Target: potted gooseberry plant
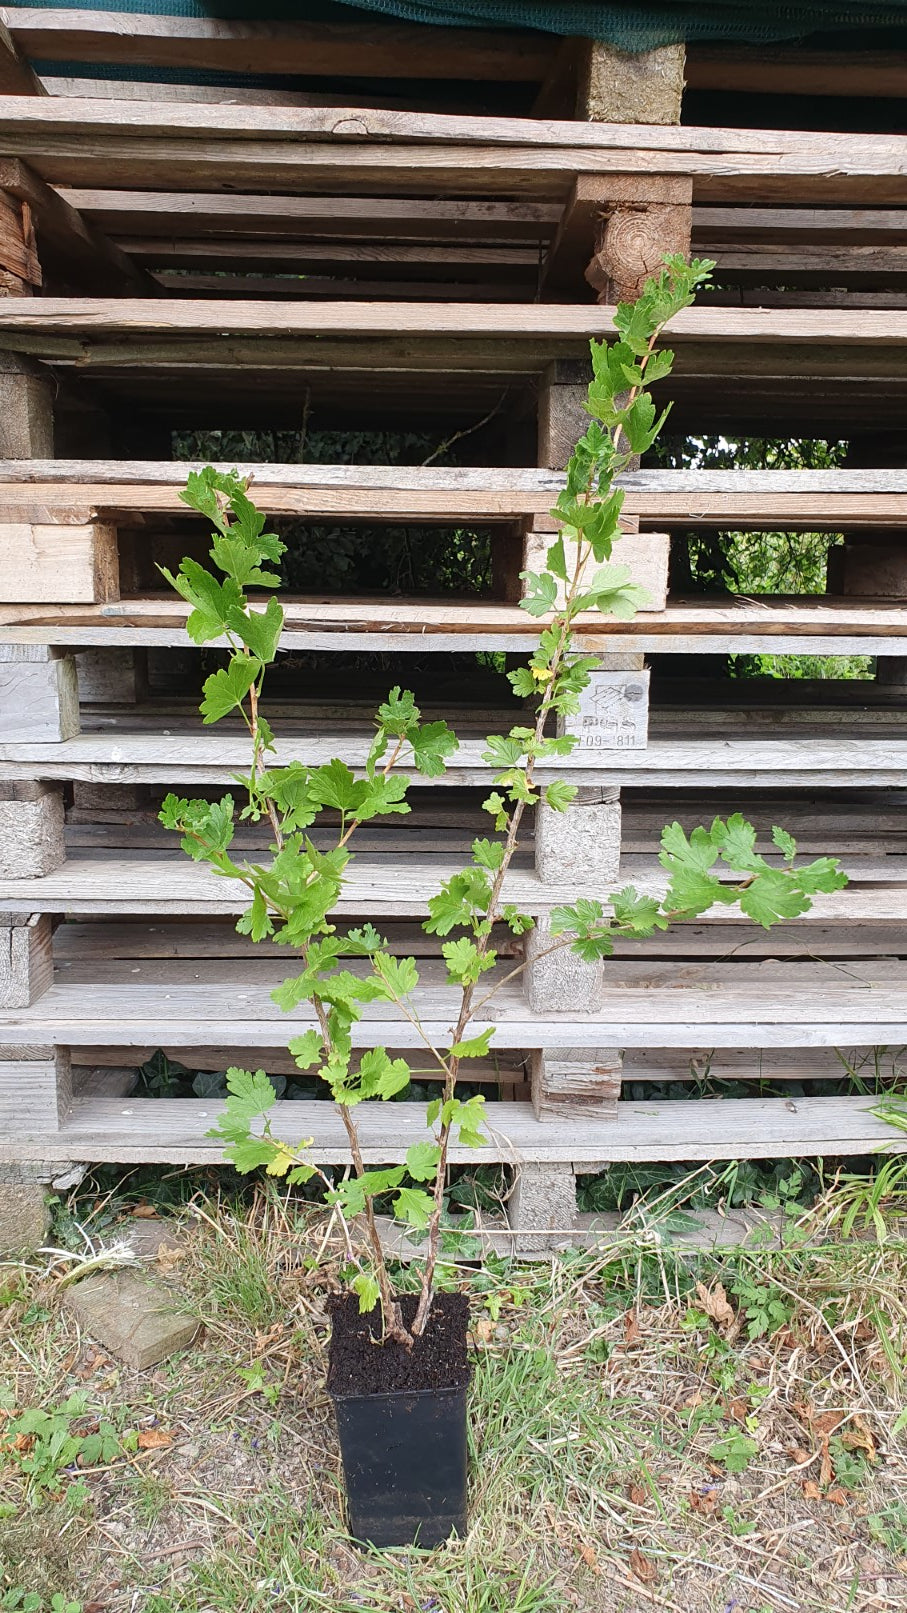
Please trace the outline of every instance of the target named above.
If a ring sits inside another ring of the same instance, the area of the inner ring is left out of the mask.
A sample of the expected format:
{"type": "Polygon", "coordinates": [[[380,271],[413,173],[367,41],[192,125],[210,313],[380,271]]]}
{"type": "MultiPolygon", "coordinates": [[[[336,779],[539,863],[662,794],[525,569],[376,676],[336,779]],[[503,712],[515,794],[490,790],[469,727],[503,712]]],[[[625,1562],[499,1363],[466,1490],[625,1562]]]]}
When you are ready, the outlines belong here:
{"type": "MultiPolygon", "coordinates": [[[[357,767],[338,757],[321,766],[276,762],[274,734],[262,710],[263,684],[279,648],[284,615],[275,592],[283,543],[266,528],[241,476],[207,467],[190,476],[182,499],[212,522],[211,570],[190,558],[168,580],[190,606],[187,629],[196,644],[226,641],[230,659],[205,682],[200,714],[207,725],[239,712],[248,730],[250,757],[239,810],[231,794],[216,802],[166,797],[160,815],[190,857],[246,887],[250,901],[236,928],[258,941],[270,937],[296,955],[298,966],[272,995],[302,1026],[288,1047],[300,1071],[315,1071],[326,1084],[345,1127],[351,1169],[339,1180],[325,1180],[328,1199],[343,1218],[351,1275],[349,1291],[332,1299],[328,1383],[337,1413],[352,1535],[363,1542],[432,1545],[465,1527],[467,1300],[458,1292],[438,1291],[439,1255],[451,1145],[482,1143],[484,1098],[457,1093],[462,1068],[489,1053],[494,1028],[484,1011],[496,988],[487,978],[497,961],[493,932],[502,925],[519,937],[532,928],[533,918],[505,900],[505,884],[528,812],[541,798],[555,811],[568,811],[576,792],[566,778],[540,784],[537,775],[568,756],[575,740],[549,732],[553,718],[573,715],[596,659],[574,651],[572,626],[581,611],[630,618],[644,598],[625,567],[612,562],[623,497],[615,479],[663,427],[646,386],[670,373],[673,355],[658,344],[666,323],[692,300],[714,265],[675,256],[615,318],[617,340],[591,343],[590,424],[573,451],[553,514],[558,526],[541,573],[525,573],[524,607],[541,625],[529,663],[508,674],[515,693],[533,709],[532,720],[487,739],[489,834],[473,841],[471,860],[430,898],[423,928],[439,941],[454,999],[449,1037],[439,1046],[422,1022],[416,959],[396,956],[371,924],[340,935],[332,920],[361,825],[385,814],[406,814],[411,775],[440,776],[459,743],[445,721],[424,722],[412,694],[395,687],[378,709],[371,745],[357,767]],[[424,1133],[393,1164],[367,1165],[357,1106],[397,1097],[410,1083],[411,1065],[385,1048],[356,1046],[364,1004],[386,1002],[438,1071],[439,1091],[426,1108],[424,1133]],[[374,1207],[379,1197],[424,1240],[417,1292],[395,1293],[374,1207]],[[267,825],[272,843],[262,861],[241,860],[231,851],[237,818],[267,825]],[[338,828],[330,850],[317,849],[308,831],[326,811],[338,828]],[[271,589],[265,609],[249,595],[271,589]]],[[[797,868],[791,837],[774,831],[784,866],[771,866],[757,853],[755,830],[739,815],[686,834],[676,822],[665,830],[660,858],[669,878],[661,900],[631,888],[553,910],[552,947],[570,947],[588,960],[608,956],[617,937],[641,937],[700,915],[716,903],[733,904],[764,927],[807,911],[813,892],[838,889],[846,879],[830,858],[797,868]],[[715,872],[722,860],[735,877],[723,884],[715,872]]],[[[294,1186],[322,1174],[303,1141],[288,1141],[286,1115],[265,1072],[232,1068],[224,1109],[213,1131],[240,1172],[260,1168],[294,1186]]]]}

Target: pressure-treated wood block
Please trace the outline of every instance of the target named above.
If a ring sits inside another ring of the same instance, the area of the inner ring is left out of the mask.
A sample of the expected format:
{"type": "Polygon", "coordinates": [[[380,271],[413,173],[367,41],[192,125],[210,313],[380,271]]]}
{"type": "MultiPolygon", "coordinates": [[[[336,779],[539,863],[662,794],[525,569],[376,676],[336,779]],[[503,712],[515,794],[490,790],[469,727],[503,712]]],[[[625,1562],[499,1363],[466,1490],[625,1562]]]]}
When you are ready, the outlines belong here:
{"type": "MultiPolygon", "coordinates": [[[[629,566],[632,581],[645,590],[647,598],[639,608],[641,613],[662,611],[666,608],[670,551],[670,536],[665,533],[624,533],[615,544],[610,564],[629,566]]],[[[536,572],[544,570],[546,554],[556,534],[534,529],[525,534],[523,553],[523,569],[536,572]]],[[[590,581],[600,564],[592,559],[584,568],[582,577],[590,581]]],[[[572,571],[572,560],[575,556],[575,546],[567,544],[566,551],[568,573],[572,571]]],[[[558,598],[560,604],[564,601],[564,587],[561,583],[558,598]]]]}
{"type": "Polygon", "coordinates": [[[11,915],[0,912],[0,1008],[27,1007],[49,989],[53,979],[52,922],[48,914],[35,914],[28,916],[11,915]]]}
{"type": "Polygon", "coordinates": [[[35,1131],[56,1132],[68,1116],[72,1100],[70,1054],[64,1049],[28,1049],[15,1047],[0,1050],[0,1134],[28,1136],[35,1131]],[[41,1052],[44,1056],[19,1056],[41,1052]]]}
{"type": "Polygon", "coordinates": [[[0,783],[0,879],[31,879],[41,877],[57,869],[65,860],[63,795],[58,788],[38,782],[25,781],[21,783],[0,783]]]}
{"type": "Polygon", "coordinates": [[[119,598],[116,529],[107,523],[95,522],[76,524],[1,521],[0,526],[0,603],[65,604],[104,603],[119,598]]]}
{"type": "Polygon", "coordinates": [[[563,1048],[536,1050],[531,1056],[530,1070],[532,1107],[538,1119],[594,1118],[600,1120],[610,1116],[616,1119],[621,1087],[622,1056],[619,1050],[611,1048],[563,1048]]]}
{"type": "Polygon", "coordinates": [[[843,551],[842,584],[843,592],[850,595],[902,599],[907,598],[907,557],[900,537],[889,543],[858,542],[845,544],[843,551]]]}
{"type": "Polygon", "coordinates": [[[577,735],[578,741],[572,754],[577,759],[585,752],[646,749],[648,736],[649,672],[645,670],[608,670],[594,670],[587,688],[579,695],[580,708],[577,713],[558,719],[558,732],[577,735]]]}
{"type": "Polygon", "coordinates": [[[80,732],[78,690],[74,659],[46,645],[0,645],[0,742],[54,743],[71,739],[80,732]]]}

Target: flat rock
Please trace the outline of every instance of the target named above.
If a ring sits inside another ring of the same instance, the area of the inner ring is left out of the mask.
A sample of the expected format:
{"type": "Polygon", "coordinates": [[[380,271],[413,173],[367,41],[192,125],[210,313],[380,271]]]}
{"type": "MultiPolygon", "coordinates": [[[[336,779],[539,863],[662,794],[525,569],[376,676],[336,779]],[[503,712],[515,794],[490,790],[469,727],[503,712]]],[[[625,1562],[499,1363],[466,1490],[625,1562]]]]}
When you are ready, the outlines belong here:
{"type": "Polygon", "coordinates": [[[86,1332],[114,1357],[130,1368],[141,1370],[152,1366],[191,1344],[199,1329],[198,1319],[179,1307],[172,1291],[158,1281],[130,1270],[96,1273],[74,1285],[66,1296],[65,1305],[86,1332]]]}
{"type": "Polygon", "coordinates": [[[124,1227],[121,1222],[115,1229],[118,1241],[126,1243],[138,1257],[144,1260],[155,1260],[162,1256],[178,1256],[185,1252],[187,1245],[185,1237],[173,1231],[167,1219],[154,1217],[150,1218],[135,1218],[124,1227]]]}
{"type": "Polygon", "coordinates": [[[50,1224],[50,1214],[46,1199],[46,1188],[38,1181],[16,1180],[0,1180],[0,1257],[30,1254],[46,1242],[50,1224]]]}

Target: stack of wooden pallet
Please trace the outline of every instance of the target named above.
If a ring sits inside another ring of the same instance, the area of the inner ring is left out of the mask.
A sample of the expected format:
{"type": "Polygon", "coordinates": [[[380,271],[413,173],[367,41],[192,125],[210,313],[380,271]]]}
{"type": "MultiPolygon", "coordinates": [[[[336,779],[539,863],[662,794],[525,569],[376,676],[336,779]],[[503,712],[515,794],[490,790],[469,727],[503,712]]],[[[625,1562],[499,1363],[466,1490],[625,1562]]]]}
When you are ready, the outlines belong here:
{"type": "MultiPolygon", "coordinates": [[[[294,521],[487,527],[494,551],[495,590],[483,598],[293,598],[283,648],[306,655],[528,651],[537,627],[519,607],[519,571],[544,546],[560,472],[581,423],[589,338],[608,333],[612,303],[635,292],[665,250],[715,250],[723,293],[674,321],[676,415],[684,430],[849,437],[858,468],[812,472],[639,470],[627,476],[623,551],[650,601],[630,624],[588,619],[580,637],[601,660],[579,718],[580,745],[559,767],[581,792],[563,818],[541,808],[510,893],[537,918],[524,975],[494,997],[495,1057],[475,1072],[500,1097],[483,1154],[543,1175],[558,1226],[573,1204],[574,1175],[610,1160],[864,1153],[886,1134],[862,1096],[631,1101],[618,1096],[626,1081],[819,1080],[853,1068],[892,1071],[907,1034],[905,775],[907,764],[907,478],[890,439],[905,423],[907,139],[686,127],[671,123],[554,122],[256,100],[172,102],[31,93],[20,77],[0,106],[0,778],[0,1161],[216,1160],[211,1101],[136,1099],[121,1074],[161,1046],[197,1070],[253,1059],[278,1074],[291,1027],[269,998],[287,963],[235,934],[236,896],[176,850],[154,820],[161,792],[222,790],[248,760],[241,730],[200,731],[196,709],[200,657],[155,569],[205,538],[177,498],[187,469],[168,457],[173,429],[298,427],[309,414],[335,428],[424,423],[453,434],[482,424],[482,464],[467,468],[284,464],[248,465],[259,505],[294,521]],[[852,883],[795,924],[764,937],[720,914],[620,952],[605,972],[543,951],[550,908],[626,881],[659,890],[658,828],[675,815],[688,824],[730,807],[749,811],[766,846],[774,821],[792,828],[805,850],[841,854],[852,883]],[[670,535],[692,529],[829,531],[846,535],[837,595],[683,600],[667,587],[670,535]],[[706,676],[707,657],[778,652],[879,657],[876,681],[758,688],[706,676]]],[[[502,718],[469,706],[451,716],[464,738],[447,774],[417,790],[407,828],[364,833],[339,919],[379,921],[402,951],[431,948],[416,922],[477,831],[490,775],[480,737],[502,718]]],[[[281,759],[363,758],[368,739],[367,711],[286,671],[275,701],[281,759]]],[[[364,1114],[366,1158],[396,1159],[422,1123],[420,1106],[400,1103],[364,1114]]],[[[326,1102],[277,1123],[312,1135],[321,1160],[345,1159],[345,1134],[326,1102]]],[[[441,963],[423,957],[422,1018],[443,1040],[453,1011],[441,963]]],[[[357,1029],[361,1044],[413,1045],[409,1030],[373,1004],[357,1029]]],[[[6,8],[21,47],[58,14],[6,8]]]]}

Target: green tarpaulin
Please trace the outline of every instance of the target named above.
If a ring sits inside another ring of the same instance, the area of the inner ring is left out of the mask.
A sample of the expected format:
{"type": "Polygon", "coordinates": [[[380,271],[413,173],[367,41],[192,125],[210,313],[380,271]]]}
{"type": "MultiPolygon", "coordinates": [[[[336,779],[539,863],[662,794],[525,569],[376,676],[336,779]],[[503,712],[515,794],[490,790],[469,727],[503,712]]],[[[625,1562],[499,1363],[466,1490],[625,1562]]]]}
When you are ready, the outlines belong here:
{"type": "MultiPolygon", "coordinates": [[[[738,4],[705,0],[665,0],[660,4],[603,4],[593,0],[335,0],[329,5],[310,0],[277,0],[256,5],[247,0],[83,0],[82,9],[111,12],[253,20],[326,20],[353,10],[417,22],[463,27],[538,29],[561,35],[575,34],[603,39],[630,53],[673,42],[713,40],[761,42],[802,37],[819,30],[872,29],[907,24],[907,0],[890,0],[886,6],[855,0],[843,4],[828,0],[805,0],[798,4],[781,5],[765,0],[739,0],[738,4]]],[[[32,0],[38,9],[69,9],[55,0],[32,0]]]]}

